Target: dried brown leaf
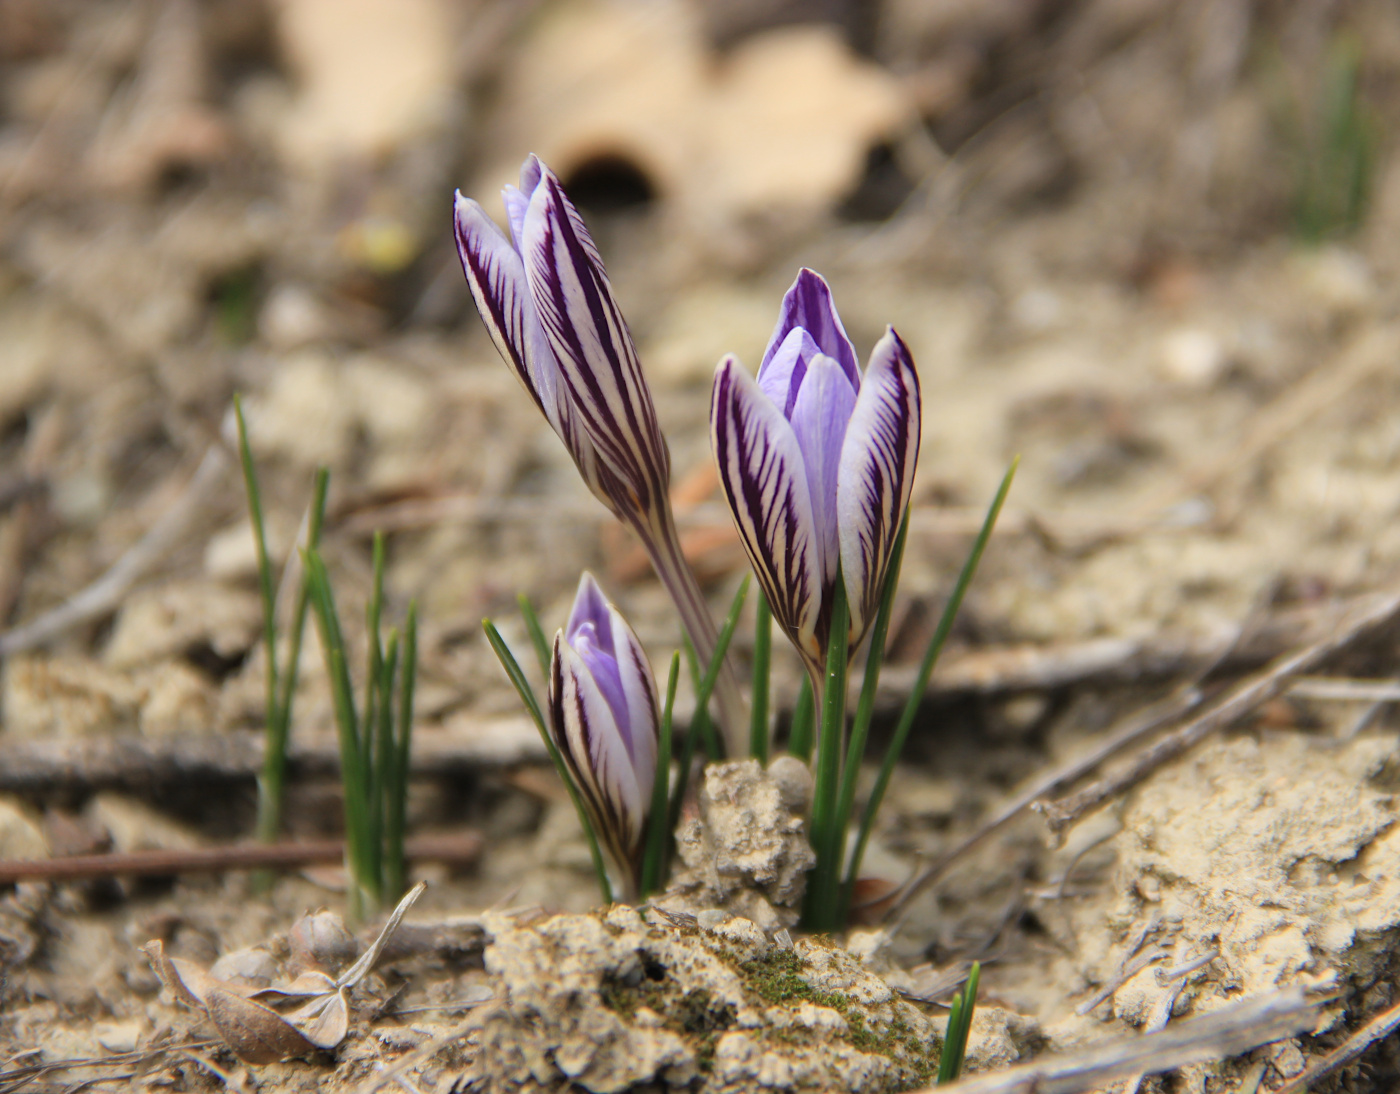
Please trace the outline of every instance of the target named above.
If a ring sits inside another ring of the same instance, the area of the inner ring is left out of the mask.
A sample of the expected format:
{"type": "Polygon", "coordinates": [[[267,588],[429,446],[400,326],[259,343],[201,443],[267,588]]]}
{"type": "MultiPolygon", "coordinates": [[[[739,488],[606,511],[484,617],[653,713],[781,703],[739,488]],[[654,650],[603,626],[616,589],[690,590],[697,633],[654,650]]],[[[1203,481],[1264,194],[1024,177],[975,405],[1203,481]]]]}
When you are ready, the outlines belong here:
{"type": "Polygon", "coordinates": [[[271,1063],[311,1053],[319,1047],[280,1015],[265,1005],[219,988],[212,988],[205,998],[205,1010],[231,1051],[246,1063],[257,1064],[271,1063]]]}

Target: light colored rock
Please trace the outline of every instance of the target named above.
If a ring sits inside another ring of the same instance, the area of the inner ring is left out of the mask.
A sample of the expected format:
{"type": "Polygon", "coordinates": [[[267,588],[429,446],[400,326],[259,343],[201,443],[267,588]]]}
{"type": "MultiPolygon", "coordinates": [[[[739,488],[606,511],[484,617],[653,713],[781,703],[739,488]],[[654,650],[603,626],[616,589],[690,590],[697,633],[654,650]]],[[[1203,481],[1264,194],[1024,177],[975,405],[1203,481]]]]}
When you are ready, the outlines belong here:
{"type": "Polygon", "coordinates": [[[137,727],[139,706],[144,696],[142,689],[128,678],[86,659],[35,654],[7,658],[4,665],[4,730],[13,736],[42,737],[129,732],[137,727]]]}
{"type": "Polygon", "coordinates": [[[206,646],[221,658],[233,660],[245,655],[257,640],[262,622],[261,604],[257,593],[206,581],[168,583],[134,592],[122,606],[104,653],[104,662],[112,668],[130,668],[177,656],[197,646],[206,646]]]}
{"type": "Polygon", "coordinates": [[[675,927],[664,915],[618,906],[592,915],[557,915],[519,926],[504,916],[487,917],[492,940],[484,957],[502,1006],[486,1020],[470,1077],[483,1091],[550,1090],[566,1079],[580,1090],[609,1094],[641,1085],[706,1092],[752,1090],[756,1086],[817,1091],[883,1091],[916,1085],[936,1062],[937,1039],[928,1020],[840,949],[825,943],[799,944],[797,951],[773,949],[755,925],[733,917],[714,930],[675,927]]]}
{"type": "Polygon", "coordinates": [[[677,850],[686,869],[676,877],[661,904],[693,913],[717,907],[752,920],[765,930],[794,925],[805,889],[806,873],[816,861],[806,837],[804,819],[812,783],[805,764],[786,756],[775,759],[766,771],[755,759],[707,766],[700,794],[698,817],[684,822],[677,833],[677,850]]]}
{"type": "Polygon", "coordinates": [[[1208,388],[1218,379],[1227,361],[1225,347],[1216,335],[1200,327],[1181,327],[1168,332],[1161,341],[1159,360],[1160,370],[1165,378],[1195,388],[1208,388]]]}
{"type": "Polygon", "coordinates": [[[456,41],[445,0],[278,0],[274,5],[279,44],[297,80],[297,93],[278,130],[280,150],[289,163],[318,171],[330,170],[341,157],[371,158],[381,156],[444,124],[451,115],[456,41]]]}
{"type": "MultiPolygon", "coordinates": [[[[1336,989],[1344,976],[1357,985],[1384,974],[1388,940],[1400,925],[1400,827],[1396,826],[1393,795],[1374,779],[1394,753],[1394,739],[1366,736],[1345,742],[1321,741],[1296,732],[1260,740],[1247,736],[1210,742],[1186,759],[1155,774],[1129,800],[1122,813],[1123,831],[1109,842],[1120,855],[1115,897],[1107,907],[1095,901],[1075,912],[1081,957],[1090,983],[1104,983],[1127,959],[1123,944],[1157,923],[1157,938],[1170,946],[1169,964],[1219,949],[1219,957],[1190,976],[1178,1007],[1207,1012],[1233,999],[1295,984],[1326,991],[1336,989]]],[[[1160,1004],[1167,989],[1149,967],[1114,994],[1113,1007],[1118,1016],[1140,1025],[1160,1004]]]]}
{"type": "Polygon", "coordinates": [[[15,798],[0,796],[0,859],[15,860],[30,860],[49,858],[49,850],[47,842],[39,826],[24,807],[15,798]]]}
{"type": "Polygon", "coordinates": [[[139,731],[146,736],[191,735],[210,732],[215,728],[218,703],[218,692],[201,673],[183,662],[169,661],[141,674],[141,684],[146,692],[139,711],[139,731]]]}
{"type": "Polygon", "coordinates": [[[308,469],[321,465],[339,467],[348,453],[355,421],[355,407],[344,391],[343,378],[329,355],[307,348],[290,355],[280,364],[263,398],[249,401],[245,408],[251,443],[256,452],[269,454],[280,453],[308,469]]]}
{"type": "Polygon", "coordinates": [[[111,838],[114,850],[122,852],[157,850],[189,850],[199,846],[199,840],[189,830],[134,798],[113,792],[101,792],[91,800],[83,813],[86,817],[106,830],[111,838]]]}

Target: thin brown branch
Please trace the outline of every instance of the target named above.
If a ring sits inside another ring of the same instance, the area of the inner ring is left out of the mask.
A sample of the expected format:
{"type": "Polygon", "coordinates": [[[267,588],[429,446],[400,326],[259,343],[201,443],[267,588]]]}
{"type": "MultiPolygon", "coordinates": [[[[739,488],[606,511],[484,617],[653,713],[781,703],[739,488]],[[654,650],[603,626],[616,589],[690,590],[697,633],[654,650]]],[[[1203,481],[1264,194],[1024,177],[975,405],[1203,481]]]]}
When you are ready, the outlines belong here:
{"type": "Polygon", "coordinates": [[[1307,1030],[1316,1022],[1316,1007],[1296,988],[1246,999],[1207,1014],[1186,1019],[1156,1033],[1112,1041],[925,1090],[925,1094],[987,1094],[1077,1094],[1099,1088],[1118,1078],[1139,1073],[1154,1074],[1191,1064],[1236,1055],[1307,1030]]]}
{"type": "Polygon", "coordinates": [[[1228,692],[1200,716],[1143,750],[1121,771],[1102,778],[1069,797],[1034,807],[1043,811],[1052,830],[1059,832],[1105,801],[1131,787],[1165,763],[1177,757],[1214,732],[1227,727],[1265,703],[1287,691],[1295,677],[1311,671],[1342,650],[1381,627],[1394,622],[1400,614],[1400,593],[1393,592],[1372,598],[1360,608],[1351,611],[1329,636],[1270,665],[1267,669],[1228,692]]]}
{"type": "Polygon", "coordinates": [[[940,877],[961,857],[1047,794],[1082,777],[1112,755],[1188,712],[1200,703],[1202,695],[1194,688],[1170,697],[1136,714],[1111,732],[1085,755],[1077,757],[1032,783],[965,839],[911,877],[899,891],[885,916],[887,920],[899,916],[916,896],[940,877]]]}
{"type": "Polygon", "coordinates": [[[132,586],[175,546],[211,497],[219,494],[215,488],[229,466],[229,456],[222,444],[216,443],[209,448],[192,477],[180,495],[138,542],[129,549],[101,576],[62,604],[31,621],[0,634],[0,658],[41,646],[76,626],[97,618],[117,608],[132,586]]]}
{"type": "Polygon", "coordinates": [[[1400,1003],[1379,1015],[1359,1030],[1342,1045],[1308,1067],[1299,1075],[1284,1084],[1274,1094],[1303,1094],[1313,1084],[1354,1060],[1373,1045],[1385,1039],[1400,1027],[1400,1003]]]}
{"type": "MultiPolygon", "coordinates": [[[[294,843],[272,844],[238,844],[206,848],[112,853],[62,857],[45,860],[0,860],[0,885],[25,881],[70,881],[123,876],[168,876],[191,873],[300,867],[321,864],[335,864],[344,861],[345,844],[337,839],[294,843]]],[[[460,835],[416,838],[405,842],[405,855],[409,860],[442,862],[454,865],[473,864],[479,857],[483,841],[479,833],[469,832],[460,835]]]]}
{"type": "MultiPolygon", "coordinates": [[[[0,792],[34,792],[60,787],[142,787],[175,781],[227,781],[254,778],[262,771],[265,737],[260,731],[239,730],[222,733],[144,737],[132,735],[0,739],[0,792]]],[[[532,722],[523,716],[516,718],[466,719],[448,726],[415,729],[410,775],[416,776],[457,774],[520,764],[545,762],[548,758],[532,722]]],[[[292,780],[334,775],[339,771],[339,744],[333,733],[298,734],[289,745],[288,774],[292,780]]]]}

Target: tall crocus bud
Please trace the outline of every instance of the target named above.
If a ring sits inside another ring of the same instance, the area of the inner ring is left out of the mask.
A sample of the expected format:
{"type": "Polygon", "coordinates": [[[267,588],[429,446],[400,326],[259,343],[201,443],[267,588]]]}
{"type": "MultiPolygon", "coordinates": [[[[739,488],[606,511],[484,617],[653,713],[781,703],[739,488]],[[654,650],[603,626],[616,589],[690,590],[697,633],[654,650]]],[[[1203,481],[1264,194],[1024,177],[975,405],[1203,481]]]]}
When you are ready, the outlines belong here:
{"type": "MultiPolygon", "coordinates": [[[[455,234],[462,266],[479,311],[496,347],[566,446],[589,488],[616,516],[636,531],[704,662],[713,657],[718,635],[694,576],[681,551],[669,502],[670,458],[631,336],[593,241],[557,178],[532,155],[522,167],[520,187],[503,191],[511,235],[502,233],[477,202],[456,194],[454,216],[455,234]]],[[[732,752],[743,741],[744,709],[732,671],[726,666],[716,686],[720,717],[732,752]]]]}
{"type": "Polygon", "coordinates": [[[731,355],[720,363],[713,383],[711,415],[712,439],[721,482],[741,538],[774,614],[816,678],[827,654],[833,595],[838,577],[843,581],[850,612],[850,649],[861,640],[877,609],[892,546],[908,503],[919,448],[921,403],[917,374],[907,347],[891,327],[875,347],[863,376],[824,279],[804,268],[784,298],[780,317],[755,382],[731,355]]]}
{"type": "Polygon", "coordinates": [[[549,694],[549,728],[573,778],[600,844],[630,898],[637,894],[641,852],[657,762],[659,723],[657,693],[650,663],[637,637],[618,610],[608,602],[591,573],[583,573],[567,627],[555,636],[549,694]]]}

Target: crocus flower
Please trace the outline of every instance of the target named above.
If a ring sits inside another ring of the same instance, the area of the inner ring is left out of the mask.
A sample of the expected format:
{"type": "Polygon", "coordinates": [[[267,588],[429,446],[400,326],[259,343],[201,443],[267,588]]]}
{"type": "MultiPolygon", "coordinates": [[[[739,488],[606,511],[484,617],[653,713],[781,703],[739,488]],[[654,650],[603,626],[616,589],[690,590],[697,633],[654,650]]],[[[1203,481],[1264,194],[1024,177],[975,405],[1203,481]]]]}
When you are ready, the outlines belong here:
{"type": "MultiPolygon", "coordinates": [[[[694,576],[681,551],[669,500],[670,460],[636,350],[593,241],[556,177],[532,155],[522,166],[520,188],[507,186],[503,193],[511,232],[508,238],[476,202],[456,193],[454,216],[455,235],[462,266],[479,312],[498,350],[565,445],[589,488],[617,517],[635,530],[674,602],[703,664],[713,657],[718,635],[694,576]]],[[[744,709],[732,671],[726,664],[715,689],[722,723],[734,755],[744,729],[744,709]]]]}
{"type": "Polygon", "coordinates": [[[878,609],[890,552],[908,503],[920,441],[920,388],[911,354],[891,327],[877,343],[862,378],[852,345],[833,306],[829,288],[820,275],[804,268],[784,298],[779,320],[754,381],[731,354],[720,363],[713,383],[711,415],[712,439],[722,486],[747,552],[774,614],[818,683],[826,654],[837,577],[843,582],[850,611],[850,650],[854,650],[878,609]]]}
{"type": "Polygon", "coordinates": [[[549,727],[583,801],[600,844],[630,896],[636,893],[640,855],[656,769],[659,727],[657,693],[650,663],[637,637],[618,610],[605,597],[591,573],[583,573],[567,625],[554,639],[549,688],[549,727]]]}

